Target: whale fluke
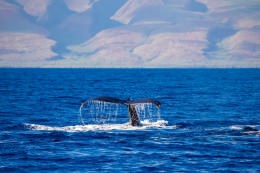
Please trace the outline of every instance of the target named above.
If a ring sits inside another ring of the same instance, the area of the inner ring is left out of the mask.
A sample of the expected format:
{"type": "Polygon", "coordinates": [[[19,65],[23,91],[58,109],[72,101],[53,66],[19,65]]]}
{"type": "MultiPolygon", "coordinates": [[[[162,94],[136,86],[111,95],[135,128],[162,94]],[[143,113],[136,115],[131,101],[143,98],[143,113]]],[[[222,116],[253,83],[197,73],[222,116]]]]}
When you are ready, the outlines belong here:
{"type": "Polygon", "coordinates": [[[123,104],[126,102],[124,100],[116,99],[118,98],[108,97],[97,97],[89,99],[88,100],[83,103],[85,103],[92,100],[95,101],[99,101],[112,103],[123,104]]]}
{"type": "Polygon", "coordinates": [[[133,126],[139,126],[140,124],[140,120],[136,110],[135,106],[139,104],[143,104],[150,103],[155,104],[158,108],[161,105],[159,101],[149,98],[147,98],[136,100],[129,99],[125,100],[121,100],[116,98],[110,97],[97,97],[89,99],[82,103],[82,106],[84,106],[87,102],[92,101],[97,101],[113,103],[118,104],[122,104],[127,106],[128,107],[128,111],[130,119],[130,124],[133,126]]]}
{"type": "Polygon", "coordinates": [[[127,100],[125,104],[132,104],[147,103],[152,103],[156,105],[158,107],[160,107],[160,102],[153,99],[147,98],[146,99],[134,100],[127,100]]]}

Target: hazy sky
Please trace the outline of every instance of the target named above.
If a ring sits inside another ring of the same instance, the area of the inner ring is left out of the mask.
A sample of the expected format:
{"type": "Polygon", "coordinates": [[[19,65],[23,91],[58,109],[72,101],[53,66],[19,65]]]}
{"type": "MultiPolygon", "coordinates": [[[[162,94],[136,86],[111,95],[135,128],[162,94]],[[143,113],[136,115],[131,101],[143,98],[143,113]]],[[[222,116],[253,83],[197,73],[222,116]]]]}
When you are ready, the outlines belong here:
{"type": "Polygon", "coordinates": [[[260,0],[255,0],[0,0],[0,67],[260,67],[260,0]]]}

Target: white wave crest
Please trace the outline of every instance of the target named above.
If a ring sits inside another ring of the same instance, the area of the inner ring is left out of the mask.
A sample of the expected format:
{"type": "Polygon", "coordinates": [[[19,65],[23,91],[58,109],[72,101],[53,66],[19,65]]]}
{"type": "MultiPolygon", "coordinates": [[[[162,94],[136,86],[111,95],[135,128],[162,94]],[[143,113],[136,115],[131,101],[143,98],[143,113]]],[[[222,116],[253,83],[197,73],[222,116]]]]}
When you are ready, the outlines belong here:
{"type": "Polygon", "coordinates": [[[233,125],[229,126],[229,129],[234,130],[242,130],[246,127],[256,128],[256,129],[260,126],[258,125],[233,125]]]}
{"type": "Polygon", "coordinates": [[[241,133],[244,134],[255,134],[259,135],[260,134],[260,130],[259,129],[260,125],[233,125],[228,127],[230,128],[228,129],[242,131],[241,133]]]}
{"type": "Polygon", "coordinates": [[[241,125],[233,125],[229,126],[229,129],[234,130],[242,130],[243,128],[243,126],[241,125]]]}
{"type": "Polygon", "coordinates": [[[120,130],[143,130],[151,128],[159,128],[174,129],[177,127],[175,126],[167,126],[168,122],[164,120],[159,120],[155,122],[150,122],[149,120],[145,120],[140,123],[143,125],[139,126],[132,126],[128,123],[120,124],[96,124],[80,125],[70,126],[56,127],[43,125],[35,124],[25,124],[26,127],[32,130],[43,131],[55,131],[74,132],[78,132],[97,131],[101,131],[120,130]]]}

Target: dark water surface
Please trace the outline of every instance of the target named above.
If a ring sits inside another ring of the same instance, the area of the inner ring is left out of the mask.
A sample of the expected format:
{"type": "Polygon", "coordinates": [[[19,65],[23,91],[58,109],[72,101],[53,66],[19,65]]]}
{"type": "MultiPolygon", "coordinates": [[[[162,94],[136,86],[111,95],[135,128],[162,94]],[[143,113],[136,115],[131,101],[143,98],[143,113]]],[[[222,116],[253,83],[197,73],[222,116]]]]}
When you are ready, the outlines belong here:
{"type": "Polygon", "coordinates": [[[152,172],[260,172],[260,69],[0,69],[0,172],[152,172]],[[96,96],[111,96],[123,99],[132,98],[144,98],[148,97],[158,99],[162,104],[160,109],[162,120],[168,121],[167,125],[143,128],[127,129],[119,127],[105,128],[95,128],[81,125],[78,116],[79,107],[83,101],[96,96]]]}

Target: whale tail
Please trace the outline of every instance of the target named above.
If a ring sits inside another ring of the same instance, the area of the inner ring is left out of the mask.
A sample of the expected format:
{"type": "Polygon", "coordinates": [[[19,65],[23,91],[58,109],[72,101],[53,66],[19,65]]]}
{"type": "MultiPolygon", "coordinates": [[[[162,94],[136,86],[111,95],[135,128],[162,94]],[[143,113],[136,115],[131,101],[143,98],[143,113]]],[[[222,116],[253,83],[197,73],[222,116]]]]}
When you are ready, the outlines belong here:
{"type": "Polygon", "coordinates": [[[83,106],[89,101],[97,101],[113,103],[118,104],[122,104],[127,106],[128,108],[128,112],[130,120],[130,124],[133,126],[139,126],[140,124],[140,119],[136,109],[136,105],[141,104],[150,103],[154,104],[158,107],[160,107],[160,102],[150,98],[148,98],[137,100],[130,100],[132,99],[125,100],[121,100],[116,98],[110,97],[96,97],[94,98],[88,99],[88,100],[82,103],[82,107],[83,106]]]}
{"type": "Polygon", "coordinates": [[[140,124],[140,119],[138,115],[136,110],[135,105],[128,105],[128,109],[130,120],[130,124],[133,126],[139,126],[140,124]]]}

